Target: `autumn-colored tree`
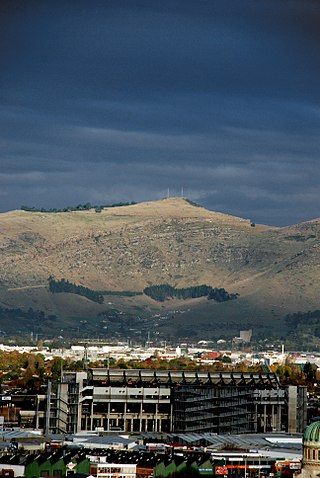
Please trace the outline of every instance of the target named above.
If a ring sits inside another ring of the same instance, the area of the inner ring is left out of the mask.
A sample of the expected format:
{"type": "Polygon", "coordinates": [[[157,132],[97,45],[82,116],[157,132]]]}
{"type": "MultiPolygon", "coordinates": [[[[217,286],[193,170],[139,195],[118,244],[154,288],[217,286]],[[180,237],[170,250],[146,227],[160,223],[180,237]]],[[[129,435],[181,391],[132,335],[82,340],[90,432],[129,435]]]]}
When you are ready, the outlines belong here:
{"type": "Polygon", "coordinates": [[[63,371],[64,361],[61,357],[54,357],[52,361],[51,360],[50,372],[51,378],[55,381],[60,381],[62,372],[63,371]]]}

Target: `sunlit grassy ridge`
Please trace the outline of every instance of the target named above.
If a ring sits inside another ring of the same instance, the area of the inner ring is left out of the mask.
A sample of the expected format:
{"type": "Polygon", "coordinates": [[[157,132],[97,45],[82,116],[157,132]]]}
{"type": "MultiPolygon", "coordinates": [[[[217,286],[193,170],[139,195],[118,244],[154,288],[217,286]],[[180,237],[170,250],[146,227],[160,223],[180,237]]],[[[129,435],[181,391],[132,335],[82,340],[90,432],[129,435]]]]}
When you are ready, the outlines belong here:
{"type": "Polygon", "coordinates": [[[105,209],[98,214],[93,210],[50,213],[40,212],[14,211],[0,215],[0,303],[5,307],[32,307],[57,316],[93,318],[109,308],[117,308],[127,314],[147,317],[159,310],[184,309],[184,315],[173,314],[172,327],[191,330],[197,317],[197,328],[215,330],[218,323],[233,331],[251,326],[262,329],[280,329],[286,313],[319,309],[318,283],[320,278],[319,220],[284,228],[277,228],[256,224],[252,228],[252,218],[240,218],[200,208],[180,197],[158,201],[105,209]],[[203,284],[210,284],[241,296],[235,301],[217,304],[204,298],[183,301],[183,305],[174,298],[159,304],[144,295],[136,295],[146,288],[159,284],[169,284],[178,290],[203,284]],[[49,276],[64,280],[104,294],[104,304],[94,303],[86,298],[69,294],[49,294],[47,281],[49,276]]]}

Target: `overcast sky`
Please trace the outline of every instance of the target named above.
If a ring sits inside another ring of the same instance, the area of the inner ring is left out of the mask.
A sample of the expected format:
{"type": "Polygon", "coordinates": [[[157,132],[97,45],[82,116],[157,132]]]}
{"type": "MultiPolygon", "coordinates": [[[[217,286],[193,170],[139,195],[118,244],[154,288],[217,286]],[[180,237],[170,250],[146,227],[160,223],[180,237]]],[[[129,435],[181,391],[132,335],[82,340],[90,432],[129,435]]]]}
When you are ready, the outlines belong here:
{"type": "Polygon", "coordinates": [[[256,222],[278,225],[292,224],[320,216],[320,169],[319,165],[320,137],[320,5],[318,0],[80,0],[74,1],[64,0],[1,0],[0,15],[0,211],[15,209],[23,205],[41,207],[61,207],[83,203],[103,204],[124,201],[156,200],[167,196],[168,187],[172,196],[184,195],[210,209],[250,218],[256,222]]]}

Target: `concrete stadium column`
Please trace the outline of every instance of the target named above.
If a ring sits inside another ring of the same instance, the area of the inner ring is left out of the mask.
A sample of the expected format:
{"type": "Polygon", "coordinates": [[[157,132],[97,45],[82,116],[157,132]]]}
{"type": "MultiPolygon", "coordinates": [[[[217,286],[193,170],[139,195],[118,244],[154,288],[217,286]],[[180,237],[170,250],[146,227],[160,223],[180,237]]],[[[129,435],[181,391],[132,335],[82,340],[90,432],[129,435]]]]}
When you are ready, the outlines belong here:
{"type": "Polygon", "coordinates": [[[123,426],[124,431],[128,431],[127,428],[127,422],[126,418],[127,414],[127,402],[124,402],[124,428],[123,426]]]}
{"type": "Polygon", "coordinates": [[[156,406],[155,413],[154,428],[154,432],[157,433],[158,429],[158,403],[156,403],[155,406],[156,406]]]}
{"type": "Polygon", "coordinates": [[[278,430],[281,431],[282,429],[282,406],[283,405],[279,404],[278,409],[278,430]]]}
{"type": "Polygon", "coordinates": [[[107,405],[107,431],[110,431],[110,402],[108,402],[107,405]]]}
{"type": "Polygon", "coordinates": [[[284,406],[283,404],[279,404],[278,409],[278,429],[281,431],[285,430],[284,429],[283,423],[284,417],[283,419],[284,406]]]}
{"type": "Polygon", "coordinates": [[[40,396],[36,395],[36,405],[35,409],[36,407],[35,414],[36,414],[35,417],[35,428],[38,429],[39,429],[39,397],[40,396]]]}
{"type": "Polygon", "coordinates": [[[292,385],[287,386],[288,396],[288,433],[295,433],[297,430],[297,387],[292,385]]]}
{"type": "Polygon", "coordinates": [[[272,431],[275,431],[276,427],[276,421],[275,410],[275,406],[273,403],[271,407],[272,411],[272,421],[271,419],[272,427],[272,431]]]}
{"type": "Polygon", "coordinates": [[[139,431],[141,434],[142,430],[142,412],[143,414],[142,410],[143,404],[141,401],[140,406],[139,422],[139,431]]]}
{"type": "Polygon", "coordinates": [[[50,424],[51,404],[51,389],[52,385],[50,380],[48,380],[47,387],[46,405],[45,424],[45,432],[46,434],[50,433],[50,424]]]}
{"type": "Polygon", "coordinates": [[[90,414],[90,430],[93,430],[93,399],[91,403],[90,414]]]}
{"type": "Polygon", "coordinates": [[[173,405],[171,402],[170,411],[170,432],[174,431],[173,430],[173,405]]]}
{"type": "Polygon", "coordinates": [[[81,426],[82,410],[82,403],[79,403],[78,401],[78,405],[77,414],[78,414],[77,421],[77,432],[80,432],[82,428],[81,429],[82,424],[81,426]]]}
{"type": "Polygon", "coordinates": [[[258,429],[258,406],[256,402],[255,407],[255,412],[254,427],[254,432],[257,433],[258,429]]]}

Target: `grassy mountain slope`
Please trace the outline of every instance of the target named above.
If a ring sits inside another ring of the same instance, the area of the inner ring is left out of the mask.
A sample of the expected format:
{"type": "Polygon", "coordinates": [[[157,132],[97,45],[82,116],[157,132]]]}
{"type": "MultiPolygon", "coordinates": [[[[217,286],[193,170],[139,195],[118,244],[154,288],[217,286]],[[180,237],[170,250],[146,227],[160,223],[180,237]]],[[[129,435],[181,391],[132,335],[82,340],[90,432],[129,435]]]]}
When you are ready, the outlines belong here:
{"type": "Polygon", "coordinates": [[[192,333],[195,316],[202,331],[219,329],[222,320],[229,331],[245,328],[251,324],[261,327],[280,327],[282,318],[288,312],[320,308],[318,289],[320,270],[319,240],[320,234],[320,221],[316,220],[290,227],[278,228],[261,225],[252,226],[249,220],[210,211],[192,204],[181,197],[159,201],[106,209],[99,213],[92,211],[53,213],[14,211],[0,215],[0,305],[7,307],[34,307],[62,316],[92,317],[109,308],[117,308],[133,315],[139,314],[146,317],[159,311],[180,309],[183,313],[174,313],[170,327],[183,328],[192,333]],[[217,304],[205,299],[186,301],[171,301],[159,304],[144,296],[130,297],[105,296],[105,303],[101,305],[72,294],[49,294],[46,281],[51,274],[57,279],[64,278],[93,289],[103,291],[141,291],[148,285],[167,283],[179,287],[206,284],[240,293],[240,298],[229,303],[217,304]]]}

